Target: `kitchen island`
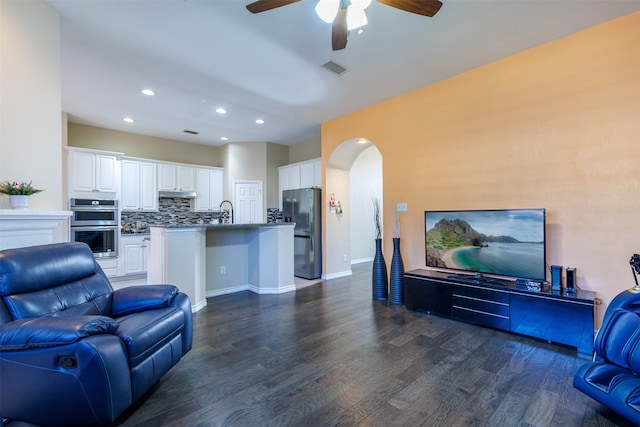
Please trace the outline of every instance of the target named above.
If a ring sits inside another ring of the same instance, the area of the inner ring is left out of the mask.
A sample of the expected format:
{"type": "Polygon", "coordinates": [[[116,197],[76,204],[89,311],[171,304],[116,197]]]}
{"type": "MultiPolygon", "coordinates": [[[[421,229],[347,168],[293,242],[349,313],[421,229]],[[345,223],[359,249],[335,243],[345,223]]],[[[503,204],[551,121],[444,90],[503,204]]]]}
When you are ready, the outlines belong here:
{"type": "Polygon", "coordinates": [[[150,225],[151,240],[149,247],[148,270],[147,279],[148,283],[169,283],[177,286],[191,298],[193,312],[206,307],[206,297],[220,295],[245,290],[250,290],[259,294],[278,294],[295,290],[294,277],[294,224],[256,224],[150,225]]]}

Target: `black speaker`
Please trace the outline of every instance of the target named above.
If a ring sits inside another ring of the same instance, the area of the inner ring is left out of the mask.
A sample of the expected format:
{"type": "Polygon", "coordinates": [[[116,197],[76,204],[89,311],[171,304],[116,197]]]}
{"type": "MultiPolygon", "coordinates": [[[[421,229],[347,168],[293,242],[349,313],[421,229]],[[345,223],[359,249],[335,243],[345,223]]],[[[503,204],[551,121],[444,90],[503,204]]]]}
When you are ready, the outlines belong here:
{"type": "Polygon", "coordinates": [[[566,288],[567,292],[574,292],[576,287],[576,269],[574,268],[567,268],[566,271],[566,288]]]}
{"type": "Polygon", "coordinates": [[[552,290],[556,291],[560,291],[562,286],[562,266],[555,265],[551,265],[551,278],[552,290]]]}

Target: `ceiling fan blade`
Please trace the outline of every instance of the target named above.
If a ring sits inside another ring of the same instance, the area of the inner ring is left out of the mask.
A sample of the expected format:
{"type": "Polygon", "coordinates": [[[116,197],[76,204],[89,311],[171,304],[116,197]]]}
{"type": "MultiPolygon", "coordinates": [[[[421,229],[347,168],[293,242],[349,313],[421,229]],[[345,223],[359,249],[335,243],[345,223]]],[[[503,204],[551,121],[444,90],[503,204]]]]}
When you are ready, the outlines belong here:
{"type": "Polygon", "coordinates": [[[333,23],[332,30],[332,47],[333,51],[341,50],[345,48],[347,44],[348,29],[347,28],[347,9],[341,7],[338,11],[333,23]]]}
{"type": "Polygon", "coordinates": [[[392,7],[405,11],[429,17],[433,17],[438,12],[442,5],[441,1],[435,0],[378,0],[379,2],[392,7]]]}
{"type": "Polygon", "coordinates": [[[258,0],[246,6],[247,10],[253,13],[258,13],[266,11],[283,6],[285,6],[299,1],[301,0],[258,0]]]}

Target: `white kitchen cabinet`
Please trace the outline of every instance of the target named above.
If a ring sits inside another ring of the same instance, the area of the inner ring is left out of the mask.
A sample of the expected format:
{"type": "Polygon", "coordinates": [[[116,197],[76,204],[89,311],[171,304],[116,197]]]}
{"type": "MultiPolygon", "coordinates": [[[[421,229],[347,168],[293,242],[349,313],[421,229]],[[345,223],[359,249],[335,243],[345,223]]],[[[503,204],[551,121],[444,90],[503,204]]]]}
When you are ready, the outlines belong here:
{"type": "Polygon", "coordinates": [[[289,183],[290,172],[290,168],[286,166],[282,166],[284,167],[279,167],[279,186],[280,192],[291,189],[289,183]]]}
{"type": "Polygon", "coordinates": [[[189,166],[181,165],[173,163],[158,163],[158,189],[161,191],[195,191],[196,185],[196,168],[189,166]]]}
{"type": "Polygon", "coordinates": [[[196,168],[188,166],[177,166],[177,173],[178,181],[177,183],[179,191],[195,191],[196,187],[196,168]]]}
{"type": "Polygon", "coordinates": [[[121,235],[121,239],[120,243],[121,247],[120,262],[121,268],[120,275],[123,276],[137,274],[145,274],[147,271],[147,254],[150,235],[121,235]]]}
{"type": "Polygon", "coordinates": [[[196,191],[197,197],[195,201],[195,211],[218,211],[223,198],[223,169],[217,168],[196,168],[196,191]]]}
{"type": "Polygon", "coordinates": [[[74,149],[69,148],[69,173],[71,192],[95,192],[116,193],[118,186],[118,153],[99,152],[94,150],[74,149]]]}
{"type": "Polygon", "coordinates": [[[301,164],[300,165],[300,188],[310,188],[315,186],[315,177],[314,162],[306,162],[301,164]]]}
{"type": "Polygon", "coordinates": [[[322,164],[321,159],[317,159],[313,161],[314,169],[314,181],[315,185],[313,185],[317,188],[322,188],[322,164]]]}
{"type": "Polygon", "coordinates": [[[289,185],[290,189],[297,189],[302,188],[301,185],[301,178],[300,171],[301,173],[301,168],[300,164],[296,164],[294,165],[290,165],[289,168],[289,185]]]}
{"type": "Polygon", "coordinates": [[[160,163],[158,166],[158,191],[175,191],[177,186],[177,166],[173,164],[160,163]]]}
{"type": "Polygon", "coordinates": [[[279,167],[279,195],[280,209],[282,209],[282,192],[290,189],[311,188],[313,187],[318,188],[322,188],[322,179],[321,158],[311,160],[292,164],[279,167]]]}
{"type": "Polygon", "coordinates": [[[283,191],[290,189],[289,182],[290,168],[284,166],[279,168],[279,209],[282,210],[283,200],[283,191]]]}
{"type": "Polygon", "coordinates": [[[112,277],[116,277],[118,274],[118,258],[97,258],[96,260],[98,264],[102,269],[107,277],[111,278],[112,277]]]}
{"type": "Polygon", "coordinates": [[[121,203],[123,211],[158,211],[157,171],[155,163],[130,159],[123,159],[121,164],[122,176],[122,199],[121,203]]]}

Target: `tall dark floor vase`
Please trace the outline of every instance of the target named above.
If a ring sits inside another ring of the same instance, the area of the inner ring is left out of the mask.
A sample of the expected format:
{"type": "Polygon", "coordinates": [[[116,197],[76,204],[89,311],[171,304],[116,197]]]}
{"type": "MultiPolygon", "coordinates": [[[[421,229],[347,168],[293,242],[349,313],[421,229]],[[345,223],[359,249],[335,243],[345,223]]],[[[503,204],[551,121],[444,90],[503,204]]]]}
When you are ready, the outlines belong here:
{"type": "Polygon", "coordinates": [[[394,250],[391,263],[391,268],[389,284],[390,289],[389,292],[389,301],[393,304],[404,304],[404,290],[403,283],[404,267],[400,249],[400,238],[393,238],[393,246],[394,250]]]}
{"type": "Polygon", "coordinates": [[[382,239],[375,239],[375,254],[373,262],[372,275],[372,295],[374,300],[386,300],[388,297],[388,286],[386,262],[385,262],[382,251],[382,239]]]}

